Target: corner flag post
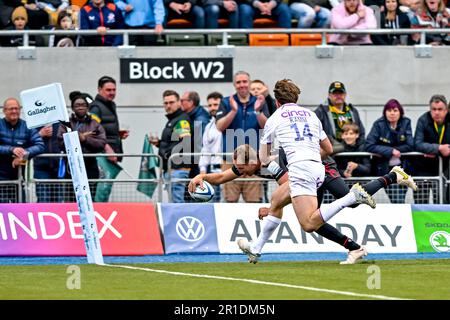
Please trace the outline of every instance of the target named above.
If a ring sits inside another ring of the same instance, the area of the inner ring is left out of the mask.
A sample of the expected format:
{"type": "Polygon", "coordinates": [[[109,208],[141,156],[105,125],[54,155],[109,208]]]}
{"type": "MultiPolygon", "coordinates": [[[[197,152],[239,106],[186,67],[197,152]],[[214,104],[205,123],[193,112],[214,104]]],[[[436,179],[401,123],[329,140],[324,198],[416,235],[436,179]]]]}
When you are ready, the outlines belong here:
{"type": "Polygon", "coordinates": [[[80,217],[80,221],[82,226],[85,246],[87,255],[88,263],[104,264],[102,252],[95,217],[95,213],[91,195],[83,156],[78,133],[77,131],[71,131],[67,125],[69,118],[63,93],[62,87],[60,83],[53,83],[48,85],[21,91],[20,96],[24,111],[25,119],[29,129],[35,128],[58,122],[62,122],[67,127],[68,133],[63,134],[70,169],[80,217]]]}
{"type": "Polygon", "coordinates": [[[63,137],[71,173],[72,177],[72,181],[79,211],[80,217],[80,221],[82,226],[84,237],[84,241],[87,254],[88,263],[104,264],[102,252],[95,217],[95,213],[87,176],[82,150],[80,143],[79,136],[77,130],[63,134],[63,137]]]}

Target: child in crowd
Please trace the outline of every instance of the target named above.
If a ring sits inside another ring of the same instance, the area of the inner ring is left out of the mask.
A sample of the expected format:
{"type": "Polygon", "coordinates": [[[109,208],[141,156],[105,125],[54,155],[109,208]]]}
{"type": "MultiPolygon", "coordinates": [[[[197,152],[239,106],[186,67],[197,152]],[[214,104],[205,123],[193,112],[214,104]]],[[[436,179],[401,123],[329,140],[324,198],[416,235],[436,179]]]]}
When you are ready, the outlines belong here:
{"type": "MultiPolygon", "coordinates": [[[[74,35],[68,36],[70,35],[51,35],[49,39],[49,47],[72,47],[78,45],[78,37],[74,35]]],[[[73,23],[72,14],[64,10],[58,13],[57,24],[54,30],[74,30],[75,28],[73,23]]]]}
{"type": "MultiPolygon", "coordinates": [[[[356,176],[370,176],[370,159],[366,156],[336,156],[334,157],[338,167],[340,173],[343,177],[348,178],[356,176]]],[[[357,145],[356,142],[359,136],[359,126],[354,123],[350,123],[343,126],[342,138],[344,146],[344,152],[364,152],[364,145],[357,145]]]]}
{"type": "MultiPolygon", "coordinates": [[[[29,29],[27,25],[28,23],[28,15],[26,10],[23,6],[19,6],[12,12],[11,17],[12,25],[6,28],[5,30],[25,30],[29,29]]],[[[8,47],[14,47],[23,46],[23,36],[21,35],[12,36],[0,37],[1,46],[8,47]]],[[[35,37],[30,35],[29,40],[29,45],[35,45],[35,37]]]]}

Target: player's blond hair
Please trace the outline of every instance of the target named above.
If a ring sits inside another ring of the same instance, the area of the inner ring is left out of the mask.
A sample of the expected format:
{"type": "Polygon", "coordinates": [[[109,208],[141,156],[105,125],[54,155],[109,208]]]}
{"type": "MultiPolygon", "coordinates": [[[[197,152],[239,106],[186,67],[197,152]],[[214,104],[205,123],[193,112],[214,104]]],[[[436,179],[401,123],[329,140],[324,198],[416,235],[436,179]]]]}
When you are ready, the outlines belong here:
{"type": "Polygon", "coordinates": [[[288,103],[296,103],[301,92],[300,88],[294,83],[289,79],[284,79],[276,82],[274,90],[274,94],[277,101],[282,105],[288,103]]]}
{"type": "Polygon", "coordinates": [[[233,156],[234,161],[238,164],[242,164],[257,163],[258,161],[258,155],[255,149],[254,149],[248,144],[238,146],[234,151],[233,156]]]}

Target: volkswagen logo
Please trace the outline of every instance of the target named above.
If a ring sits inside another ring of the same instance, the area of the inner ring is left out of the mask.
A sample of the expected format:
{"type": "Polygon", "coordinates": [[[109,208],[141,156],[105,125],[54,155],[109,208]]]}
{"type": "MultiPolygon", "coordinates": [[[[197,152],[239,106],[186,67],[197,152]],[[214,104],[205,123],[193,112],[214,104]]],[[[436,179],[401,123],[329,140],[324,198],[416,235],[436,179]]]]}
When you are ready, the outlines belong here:
{"type": "Polygon", "coordinates": [[[192,242],[200,240],[204,236],[205,232],[205,228],[202,222],[198,219],[194,217],[190,216],[186,216],[179,219],[176,224],[176,231],[179,236],[184,240],[192,242]]]}

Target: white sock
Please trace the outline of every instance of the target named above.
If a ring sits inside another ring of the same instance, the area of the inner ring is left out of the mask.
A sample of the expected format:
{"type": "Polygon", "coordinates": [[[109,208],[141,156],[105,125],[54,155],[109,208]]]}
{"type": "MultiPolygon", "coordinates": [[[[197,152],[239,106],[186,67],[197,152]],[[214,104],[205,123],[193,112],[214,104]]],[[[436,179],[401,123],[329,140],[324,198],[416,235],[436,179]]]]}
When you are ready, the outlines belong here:
{"type": "Polygon", "coordinates": [[[353,192],[349,192],[348,194],[341,198],[336,200],[329,204],[325,207],[320,207],[319,211],[324,221],[325,222],[329,220],[340,211],[346,207],[350,206],[356,203],[356,200],[355,196],[353,192]]]}
{"type": "Polygon", "coordinates": [[[263,247],[275,230],[279,225],[281,223],[281,219],[273,216],[269,214],[265,219],[265,223],[264,223],[261,231],[257,239],[251,244],[250,248],[252,252],[253,253],[257,253],[258,255],[261,251],[263,247]]]}

